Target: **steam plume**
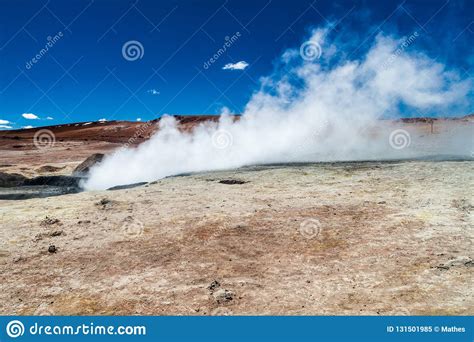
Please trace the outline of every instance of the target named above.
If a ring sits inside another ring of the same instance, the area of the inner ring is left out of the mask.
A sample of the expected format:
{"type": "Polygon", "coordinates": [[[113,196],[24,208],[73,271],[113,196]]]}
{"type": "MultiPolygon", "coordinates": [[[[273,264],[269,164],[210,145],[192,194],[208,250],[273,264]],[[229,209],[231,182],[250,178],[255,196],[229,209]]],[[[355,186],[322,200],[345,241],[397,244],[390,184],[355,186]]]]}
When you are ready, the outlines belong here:
{"type": "MultiPolygon", "coordinates": [[[[181,173],[234,168],[246,165],[285,162],[325,161],[395,158],[424,155],[428,150],[417,149],[414,142],[415,136],[411,137],[411,148],[401,149],[393,148],[389,140],[390,133],[395,128],[381,128],[380,117],[385,113],[396,114],[396,109],[402,104],[422,112],[435,107],[440,110],[463,105],[464,100],[471,90],[471,79],[461,79],[458,73],[411,49],[400,54],[394,54],[402,40],[378,34],[368,52],[357,60],[350,60],[343,58],[348,52],[345,44],[332,45],[326,42],[327,29],[316,29],[306,43],[310,42],[320,49],[311,55],[316,58],[302,58],[300,49],[288,50],[282,56],[275,75],[261,79],[261,89],[254,94],[247,105],[241,118],[236,121],[224,111],[218,122],[201,124],[190,133],[179,132],[175,118],[164,116],[159,124],[161,129],[150,139],[136,148],[122,149],[107,158],[97,167],[92,168],[90,177],[84,184],[85,189],[105,189],[115,185],[154,180],[181,173]]],[[[466,132],[461,132],[435,148],[437,153],[468,153],[459,149],[469,144],[466,132]]]]}

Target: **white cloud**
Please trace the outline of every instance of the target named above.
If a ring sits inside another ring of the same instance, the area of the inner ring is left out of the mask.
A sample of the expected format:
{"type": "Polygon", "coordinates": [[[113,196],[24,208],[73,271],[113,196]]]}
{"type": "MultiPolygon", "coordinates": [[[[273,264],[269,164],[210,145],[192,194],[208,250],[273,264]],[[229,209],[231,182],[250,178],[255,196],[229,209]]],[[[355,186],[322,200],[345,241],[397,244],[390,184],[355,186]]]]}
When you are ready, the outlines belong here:
{"type": "Polygon", "coordinates": [[[137,118],[136,121],[141,121],[142,119],[141,118],[137,118]]]}
{"type": "Polygon", "coordinates": [[[149,93],[153,95],[158,95],[161,93],[157,90],[155,89],[151,89],[147,91],[149,93]]]}
{"type": "Polygon", "coordinates": [[[36,115],[31,113],[23,113],[22,116],[23,118],[31,120],[38,119],[40,118],[36,115]]]}
{"type": "Polygon", "coordinates": [[[12,127],[13,126],[4,125],[0,125],[0,129],[11,129],[12,127]]]}
{"type": "Polygon", "coordinates": [[[97,121],[101,122],[105,122],[108,120],[104,118],[102,118],[97,121]]]}
{"type": "Polygon", "coordinates": [[[240,61],[236,63],[229,63],[225,65],[222,69],[225,70],[243,70],[250,65],[246,62],[244,61],[240,61]]]}
{"type": "Polygon", "coordinates": [[[30,125],[26,126],[21,127],[24,129],[30,129],[34,127],[30,125]]]}
{"type": "Polygon", "coordinates": [[[5,125],[11,123],[7,120],[4,120],[0,119],[0,123],[1,125],[5,125]]]}
{"type": "Polygon", "coordinates": [[[45,118],[47,119],[45,120],[53,120],[54,118],[49,116],[45,118]]]}

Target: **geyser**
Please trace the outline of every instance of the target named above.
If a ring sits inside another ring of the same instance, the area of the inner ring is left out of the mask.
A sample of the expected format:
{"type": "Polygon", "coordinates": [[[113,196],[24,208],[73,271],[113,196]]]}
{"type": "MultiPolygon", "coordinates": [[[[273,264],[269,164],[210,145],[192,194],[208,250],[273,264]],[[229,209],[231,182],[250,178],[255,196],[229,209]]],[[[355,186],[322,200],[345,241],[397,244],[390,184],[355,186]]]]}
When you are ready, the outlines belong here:
{"type": "MultiPolygon", "coordinates": [[[[381,124],[380,117],[387,113],[396,114],[400,105],[422,111],[433,109],[445,110],[453,106],[462,106],[464,100],[471,89],[471,79],[462,79],[456,70],[448,70],[445,66],[414,50],[414,46],[400,54],[396,53],[402,40],[382,35],[377,36],[368,52],[354,60],[344,59],[352,49],[344,44],[329,44],[326,38],[328,29],[315,29],[304,47],[311,43],[321,49],[312,55],[321,58],[301,58],[306,50],[294,49],[285,51],[274,74],[261,79],[261,88],[253,94],[239,120],[234,120],[224,111],[218,122],[201,124],[191,132],[179,132],[175,118],[164,116],[160,122],[159,131],[147,141],[136,148],[122,148],[104,159],[100,165],[91,169],[90,178],[82,185],[87,189],[105,189],[117,185],[156,180],[168,176],[182,173],[235,168],[246,165],[285,162],[329,161],[382,159],[421,156],[427,152],[421,148],[417,149],[413,136],[404,137],[411,140],[411,148],[399,149],[390,142],[392,138],[403,144],[400,136],[389,138],[395,128],[381,124]]],[[[437,147],[439,154],[469,153],[469,134],[461,132],[437,147]]]]}

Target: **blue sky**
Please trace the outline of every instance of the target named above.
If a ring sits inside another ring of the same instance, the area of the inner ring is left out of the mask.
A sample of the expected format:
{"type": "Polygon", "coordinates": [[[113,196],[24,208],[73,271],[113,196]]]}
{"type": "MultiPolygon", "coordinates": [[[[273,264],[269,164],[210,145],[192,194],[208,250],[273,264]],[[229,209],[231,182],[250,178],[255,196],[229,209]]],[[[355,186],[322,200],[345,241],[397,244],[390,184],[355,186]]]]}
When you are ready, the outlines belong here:
{"type": "MultiPolygon", "coordinates": [[[[299,46],[314,27],[336,24],[331,31],[334,36],[350,31],[361,43],[351,53],[350,59],[362,56],[379,32],[407,37],[417,31],[420,36],[408,49],[423,52],[449,67],[457,69],[464,78],[474,74],[474,57],[472,48],[474,41],[474,1],[433,1],[291,1],[269,0],[237,1],[190,1],[52,0],[48,1],[2,0],[0,18],[0,126],[15,128],[105,119],[110,120],[149,120],[164,114],[217,114],[224,106],[237,113],[241,112],[253,92],[259,88],[259,78],[271,73],[277,60],[286,49],[299,46]],[[123,52],[124,45],[134,41],[139,51],[138,58],[123,52]],[[232,44],[211,63],[211,58],[232,38],[232,44]],[[24,118],[23,113],[35,114],[24,118]],[[48,50],[42,52],[49,41],[48,50]]],[[[474,110],[472,103],[465,113],[439,113],[444,115],[465,114],[474,110]]],[[[417,116],[411,110],[401,108],[406,116],[417,116]]]]}

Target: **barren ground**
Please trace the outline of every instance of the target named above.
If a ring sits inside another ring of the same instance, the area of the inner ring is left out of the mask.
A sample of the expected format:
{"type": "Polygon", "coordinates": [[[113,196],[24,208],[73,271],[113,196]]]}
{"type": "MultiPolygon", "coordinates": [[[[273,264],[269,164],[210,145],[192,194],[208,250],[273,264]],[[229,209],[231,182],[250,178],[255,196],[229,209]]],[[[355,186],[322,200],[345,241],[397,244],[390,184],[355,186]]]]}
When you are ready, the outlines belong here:
{"type": "Polygon", "coordinates": [[[169,178],[141,187],[125,190],[94,192],[20,201],[2,201],[0,209],[0,314],[115,314],[199,315],[220,314],[338,314],[447,314],[474,314],[473,273],[473,204],[474,164],[470,162],[404,162],[387,163],[319,164],[253,168],[169,178]],[[242,184],[221,184],[220,180],[239,180],[249,182],[242,184]],[[57,247],[56,253],[47,252],[50,245],[57,247]]]}
{"type": "MultiPolygon", "coordinates": [[[[379,314],[474,315],[473,266],[474,210],[474,165],[472,161],[438,162],[423,161],[285,165],[255,167],[166,178],[143,186],[125,190],[90,192],[38,199],[12,201],[0,200],[0,314],[84,315],[89,314],[221,315],[226,314],[329,315],[375,315],[379,314]]],[[[156,130],[156,123],[107,122],[50,127],[56,137],[55,146],[38,150],[33,144],[34,130],[0,132],[0,171],[28,176],[68,174],[82,161],[94,152],[106,153],[128,142],[136,146],[156,130]]],[[[472,119],[437,121],[432,132],[429,121],[404,122],[413,139],[433,139],[441,132],[472,129],[472,119]]],[[[181,125],[184,130],[208,118],[190,117],[181,125]]]]}

